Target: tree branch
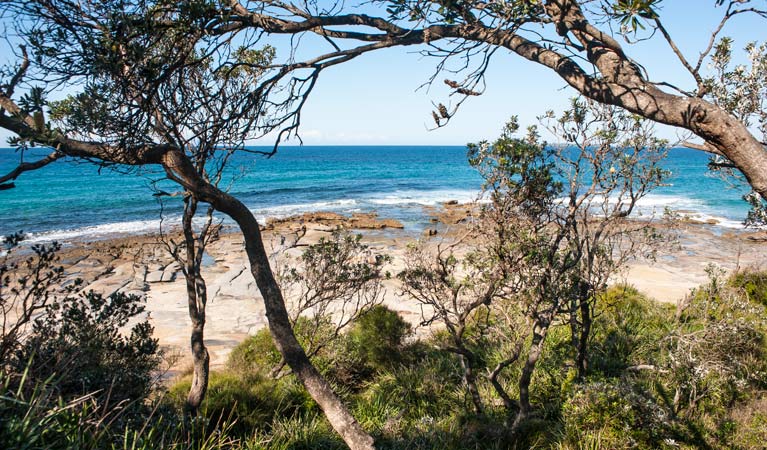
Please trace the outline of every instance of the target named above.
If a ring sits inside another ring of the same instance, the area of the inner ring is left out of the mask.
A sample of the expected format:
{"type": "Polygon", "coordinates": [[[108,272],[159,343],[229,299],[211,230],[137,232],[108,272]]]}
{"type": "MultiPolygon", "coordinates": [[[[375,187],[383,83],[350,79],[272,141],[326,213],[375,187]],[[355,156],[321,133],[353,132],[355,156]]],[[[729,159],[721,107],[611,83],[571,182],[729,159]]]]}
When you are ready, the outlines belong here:
{"type": "Polygon", "coordinates": [[[57,151],[53,151],[42,159],[32,162],[21,162],[17,167],[7,174],[0,177],[0,190],[12,189],[16,185],[8,182],[14,180],[24,172],[39,169],[57,160],[63,156],[63,154],[57,151]]]}

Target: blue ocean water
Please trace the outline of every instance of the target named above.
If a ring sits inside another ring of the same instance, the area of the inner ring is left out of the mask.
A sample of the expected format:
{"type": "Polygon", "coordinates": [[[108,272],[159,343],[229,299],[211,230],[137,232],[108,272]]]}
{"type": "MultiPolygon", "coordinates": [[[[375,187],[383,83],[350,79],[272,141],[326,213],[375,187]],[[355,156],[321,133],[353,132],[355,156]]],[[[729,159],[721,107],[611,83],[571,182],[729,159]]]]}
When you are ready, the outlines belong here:
{"type": "MultiPolygon", "coordinates": [[[[306,211],[377,212],[383,217],[393,217],[403,222],[407,230],[418,231],[429,222],[423,208],[450,200],[469,201],[475,199],[481,184],[480,176],[467,164],[465,146],[305,146],[301,147],[281,147],[276,155],[268,159],[252,153],[238,153],[231,163],[224,186],[253,210],[258,218],[282,217],[306,211]]],[[[162,205],[153,194],[158,189],[174,191],[174,186],[164,178],[158,168],[101,168],[86,162],[58,161],[42,169],[21,174],[14,189],[0,191],[0,231],[3,235],[20,230],[29,233],[33,240],[63,240],[100,238],[117,234],[159,231],[161,213],[165,224],[177,222],[181,209],[181,198],[165,198],[162,205]]],[[[645,210],[667,207],[677,210],[692,211],[700,219],[716,218],[721,226],[738,228],[748,208],[741,198],[746,189],[732,186],[707,172],[707,155],[690,149],[673,149],[663,165],[673,173],[668,185],[657,190],[641,202],[645,210]]],[[[7,173],[19,162],[19,154],[13,149],[0,149],[0,173],[7,173]]],[[[24,156],[28,161],[46,153],[43,149],[33,149],[24,156]]]]}

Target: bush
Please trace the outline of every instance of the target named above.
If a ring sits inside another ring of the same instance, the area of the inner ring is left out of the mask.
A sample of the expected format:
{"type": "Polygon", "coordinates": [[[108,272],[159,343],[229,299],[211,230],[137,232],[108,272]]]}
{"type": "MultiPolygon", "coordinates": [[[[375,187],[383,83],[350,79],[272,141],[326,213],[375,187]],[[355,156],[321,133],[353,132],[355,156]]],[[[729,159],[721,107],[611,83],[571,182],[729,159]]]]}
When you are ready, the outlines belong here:
{"type": "Polygon", "coordinates": [[[629,384],[619,381],[597,382],[578,386],[573,395],[563,404],[562,417],[566,439],[574,444],[598,437],[600,448],[658,448],[664,434],[667,430],[668,417],[665,410],[654,402],[648,395],[637,391],[629,384]]]}
{"type": "Polygon", "coordinates": [[[751,269],[744,269],[733,274],[728,281],[729,285],[744,292],[751,301],[759,303],[764,306],[767,306],[767,271],[759,271],[751,269]]]}
{"type": "Polygon", "coordinates": [[[237,373],[245,375],[250,374],[261,374],[266,375],[275,367],[280,363],[281,356],[273,342],[269,329],[265,328],[260,330],[254,335],[248,338],[239,344],[230,352],[227,362],[227,367],[237,373]]]}
{"type": "Polygon", "coordinates": [[[47,306],[43,315],[35,320],[31,334],[22,344],[16,355],[15,370],[20,373],[26,370],[28,374],[27,380],[31,383],[41,382],[55,377],[56,392],[66,401],[83,395],[95,393],[102,403],[113,405],[126,401],[139,403],[148,396],[155,381],[155,376],[163,357],[157,339],[152,338],[153,328],[146,319],[133,325],[127,334],[121,334],[121,330],[144,311],[141,298],[119,292],[106,297],[92,291],[79,296],[69,297],[47,306]]]}
{"type": "Polygon", "coordinates": [[[767,439],[767,397],[763,391],[754,399],[744,403],[735,405],[729,413],[729,419],[735,428],[730,439],[731,446],[735,448],[752,449],[763,449],[767,439]]]}
{"type": "MultiPolygon", "coordinates": [[[[230,354],[226,365],[234,371],[244,375],[255,374],[269,375],[281,362],[282,358],[273,341],[269,330],[264,328],[235,347],[230,354]]],[[[293,330],[298,341],[304,349],[312,348],[314,342],[324,342],[328,343],[313,354],[309,355],[312,359],[315,366],[323,373],[333,364],[332,357],[336,352],[337,340],[330,337],[335,329],[328,318],[309,318],[301,316],[295,323],[293,330]]]]}
{"type": "Polygon", "coordinates": [[[404,339],[411,334],[412,330],[410,324],[401,318],[399,314],[383,305],[377,305],[358,318],[349,332],[347,338],[352,351],[356,352],[366,364],[377,370],[389,368],[401,361],[404,339]]]}
{"type": "MultiPolygon", "coordinates": [[[[250,435],[256,430],[268,429],[276,418],[292,417],[297,414],[307,412],[317,412],[316,406],[303,387],[291,376],[276,381],[261,374],[242,375],[231,371],[218,372],[213,370],[210,375],[206,397],[201,406],[200,411],[214,429],[219,424],[227,422],[233,423],[231,433],[241,436],[250,435]]],[[[191,384],[191,378],[187,377],[175,383],[170,389],[167,398],[177,409],[182,409],[191,384]]]]}
{"type": "Polygon", "coordinates": [[[590,347],[589,371],[600,376],[614,377],[620,376],[627,367],[640,364],[656,364],[658,343],[668,332],[673,322],[673,315],[668,308],[646,297],[631,286],[618,285],[607,290],[597,303],[590,347]]]}

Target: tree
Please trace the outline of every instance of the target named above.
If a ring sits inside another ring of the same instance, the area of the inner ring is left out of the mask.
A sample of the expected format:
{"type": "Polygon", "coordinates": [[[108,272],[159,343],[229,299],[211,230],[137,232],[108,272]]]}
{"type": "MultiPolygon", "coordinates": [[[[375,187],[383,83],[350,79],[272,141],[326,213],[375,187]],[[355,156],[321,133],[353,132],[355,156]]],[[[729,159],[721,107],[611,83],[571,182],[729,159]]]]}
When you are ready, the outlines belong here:
{"type": "MultiPolygon", "coordinates": [[[[702,139],[703,143],[689,145],[724,159],[720,162],[741,172],[754,191],[747,198],[757,212],[751,217],[758,218],[767,198],[767,153],[764,142],[764,103],[767,74],[764,70],[765,50],[763,46],[751,45],[747,48],[753,66],[722,70],[730,65],[731,42],[721,38],[730,20],[743,15],[767,16],[767,9],[757,0],[710,0],[721,12],[721,19],[708,41],[702,43],[700,54],[692,58],[682,52],[665,25],[662,13],[663,0],[614,0],[606,1],[572,0],[516,0],[501,2],[450,0],[390,0],[364,4],[367,14],[359,13],[356,4],[337,2],[321,6],[311,2],[224,2],[217,10],[217,19],[206,25],[207,32],[221,36],[245,30],[274,34],[313,33],[330,42],[333,49],[321,57],[348,60],[365,53],[396,46],[426,45],[425,54],[438,58],[437,69],[442,70],[449,58],[458,58],[465,77],[462,81],[445,80],[461,103],[467,98],[480,94],[484,73],[497,49],[503,48],[552,71],[580,94],[600,103],[617,106],[651,120],[686,130],[702,139]],[[672,50],[681,66],[689,74],[688,89],[669,80],[655,81],[630,54],[630,43],[648,38],[660,39],[672,50]],[[706,72],[709,57],[715,67],[713,73],[706,72]]],[[[434,115],[437,126],[443,126],[457,110],[440,104],[434,115]]]]}
{"type": "MultiPolygon", "coordinates": [[[[20,2],[5,2],[3,11],[14,16],[32,56],[21,46],[20,64],[8,74],[0,100],[0,126],[17,134],[16,145],[43,145],[54,149],[48,158],[31,165],[24,163],[2,179],[2,183],[27,170],[39,168],[64,156],[83,159],[105,165],[160,166],[168,178],[180,185],[194,202],[203,202],[235,220],[244,235],[250,268],[263,298],[272,336],[285,361],[327,415],[329,421],[352,449],[372,448],[372,441],[312,364],[294,335],[281,291],[270,268],[257,220],[243,203],[217,187],[215,179],[207,172],[209,159],[227,149],[242,149],[244,140],[274,130],[290,130],[298,124],[303,96],[311,87],[319,72],[336,61],[314,60],[276,69],[271,66],[268,47],[257,51],[247,47],[252,40],[246,37],[242,47],[232,48],[230,39],[205,40],[211,5],[205,2],[173,2],[131,3],[107,1],[84,5],[20,2]],[[26,93],[18,100],[13,99],[17,87],[32,80],[50,89],[59,82],[80,83],[83,91],[53,106],[47,124],[40,113],[44,100],[43,94],[28,102],[26,93]],[[309,68],[306,78],[286,76],[295,68],[309,68]]],[[[205,355],[202,339],[200,315],[191,310],[204,305],[201,277],[195,270],[186,273],[189,284],[190,313],[196,321],[192,346],[204,365],[205,355]]],[[[199,249],[185,261],[198,261],[199,249]]]]}
{"type": "Polygon", "coordinates": [[[608,281],[630,258],[651,255],[665,239],[652,221],[629,219],[639,200],[665,180],[666,172],[659,166],[666,152],[666,142],[654,138],[646,120],[591,102],[574,100],[571,108],[559,116],[549,111],[541,121],[570,146],[548,146],[539,139],[535,126],[530,128],[526,137],[517,137],[518,125],[513,119],[498,140],[471,145],[468,158],[484,179],[486,205],[479,209],[471,239],[434,251],[415,245],[400,276],[406,293],[429,308],[425,323],[437,321],[445,327],[449,342],[444,348],[458,356],[464,369],[463,378],[478,414],[483,407],[476,375],[486,368],[486,377],[510,414],[515,413],[512,431],[516,431],[531,413],[530,387],[550,329],[558,325],[569,324],[572,335],[574,365],[580,377],[586,376],[588,347],[595,302],[606,289],[608,281]],[[519,402],[513,401],[499,379],[505,369],[519,361],[521,365],[518,384],[519,402]],[[484,342],[491,338],[503,340],[504,355],[495,358],[494,367],[480,357],[484,342]]]}
{"type": "MultiPolygon", "coordinates": [[[[301,240],[305,235],[306,230],[303,226],[294,236],[294,240],[287,240],[284,235],[279,238],[288,245],[279,246],[274,257],[275,274],[283,294],[292,301],[289,310],[289,318],[294,330],[298,330],[300,320],[301,336],[304,341],[304,349],[310,358],[314,357],[326,347],[337,341],[343,330],[383,302],[384,290],[382,282],[386,275],[382,267],[392,259],[388,256],[376,254],[362,241],[362,237],[340,229],[333,231],[329,237],[322,237],[314,244],[301,244],[301,240]],[[298,256],[291,255],[290,250],[305,245],[305,250],[298,256]]],[[[284,357],[271,373],[278,375],[285,366],[284,357]]]]}

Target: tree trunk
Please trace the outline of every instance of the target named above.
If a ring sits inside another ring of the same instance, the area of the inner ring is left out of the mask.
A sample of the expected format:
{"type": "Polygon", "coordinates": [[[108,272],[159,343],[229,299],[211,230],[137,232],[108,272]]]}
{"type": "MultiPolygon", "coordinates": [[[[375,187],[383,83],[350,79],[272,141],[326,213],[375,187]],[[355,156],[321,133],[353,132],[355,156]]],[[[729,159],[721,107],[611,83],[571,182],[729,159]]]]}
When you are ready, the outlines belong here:
{"type": "Polygon", "coordinates": [[[209,376],[209,354],[207,349],[204,344],[204,322],[194,321],[191,337],[191,346],[193,358],[193,377],[191,387],[187,399],[186,405],[188,413],[192,416],[196,416],[200,406],[205,397],[207,391],[209,376]]]}
{"type": "MultiPolygon", "coordinates": [[[[545,64],[555,69],[560,76],[582,94],[599,102],[615,105],[654,121],[690,130],[710,144],[736,165],[754,190],[767,200],[767,152],[764,145],[750,132],[747,126],[719,106],[699,98],[669,94],[647,80],[639,67],[624,54],[620,44],[608,35],[597,30],[587,21],[577,0],[550,0],[545,3],[547,11],[561,29],[569,31],[587,50],[587,58],[595,66],[602,76],[602,80],[577,76],[571,71],[545,64]]],[[[514,51],[530,60],[536,60],[529,51],[514,51]]]]}
{"type": "Polygon", "coordinates": [[[329,385],[312,364],[294,335],[282,295],[270,267],[267,254],[263,245],[259,225],[253,214],[242,202],[201,179],[185,155],[179,151],[169,151],[163,155],[163,165],[169,177],[193,193],[198,199],[209,203],[217,210],[226,214],[234,220],[242,231],[251,272],[263,298],[270,331],[276,346],[287,363],[325,414],[330,424],[352,450],[367,450],[374,449],[374,442],[371,436],[364,431],[329,385]]]}
{"type": "Polygon", "coordinates": [[[518,383],[519,389],[519,400],[520,408],[512,426],[512,433],[516,432],[521,424],[526,420],[532,410],[530,402],[529,389],[533,373],[537,363],[542,353],[550,322],[546,317],[536,320],[533,326],[533,334],[531,346],[518,383]]]}
{"type": "Polygon", "coordinates": [[[578,345],[576,349],[576,362],[577,375],[579,379],[583,379],[586,376],[588,368],[588,342],[590,335],[592,322],[591,307],[587,299],[582,298],[580,305],[581,324],[579,332],[578,345]]]}
{"type": "MultiPolygon", "coordinates": [[[[184,275],[186,280],[188,310],[192,325],[190,341],[193,360],[193,378],[185,406],[190,416],[196,416],[207,391],[209,375],[209,354],[204,342],[204,330],[206,319],[207,288],[200,269],[202,252],[205,248],[198,248],[194,237],[193,222],[197,207],[197,200],[189,195],[185,200],[185,205],[182,223],[186,247],[186,254],[184,275]]],[[[207,227],[200,233],[207,233],[207,227]]]]}
{"type": "Polygon", "coordinates": [[[483,407],[480,395],[477,387],[476,380],[471,362],[471,358],[463,354],[459,354],[459,359],[464,372],[463,377],[472,400],[476,414],[481,415],[483,414],[483,407]]]}

